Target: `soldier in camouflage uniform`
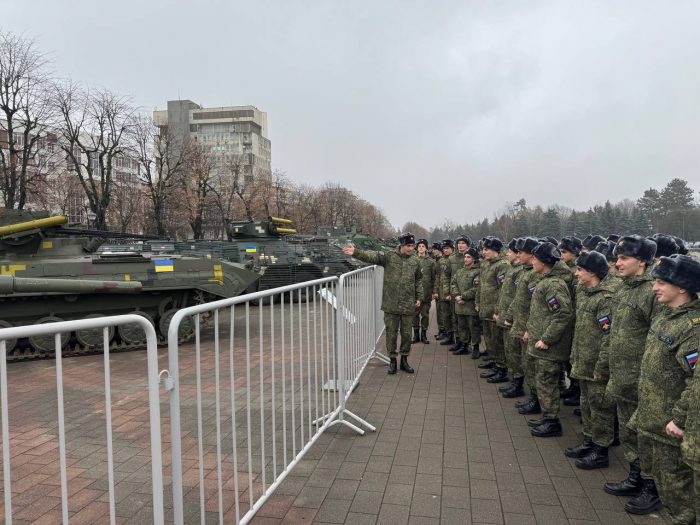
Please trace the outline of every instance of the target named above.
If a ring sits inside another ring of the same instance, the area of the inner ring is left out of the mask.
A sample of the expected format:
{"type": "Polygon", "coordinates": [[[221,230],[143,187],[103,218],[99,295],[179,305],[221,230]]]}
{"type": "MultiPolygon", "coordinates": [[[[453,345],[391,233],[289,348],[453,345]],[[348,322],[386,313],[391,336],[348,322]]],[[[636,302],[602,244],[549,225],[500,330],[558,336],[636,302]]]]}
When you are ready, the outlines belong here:
{"type": "Polygon", "coordinates": [[[485,260],[482,264],[479,287],[477,292],[476,305],[482,324],[487,351],[492,355],[493,361],[479,365],[479,368],[490,368],[485,372],[481,373],[479,377],[486,378],[489,383],[498,383],[507,381],[507,368],[504,351],[502,330],[496,324],[497,307],[500,290],[505,280],[506,273],[509,267],[508,263],[500,253],[503,247],[502,241],[495,237],[487,237],[484,241],[484,251],[485,260]]]}
{"type": "MultiPolygon", "coordinates": [[[[451,280],[457,272],[457,271],[464,267],[464,257],[467,250],[471,244],[471,239],[463,234],[455,239],[456,251],[451,254],[448,259],[450,266],[451,280]]],[[[450,350],[454,351],[460,348],[458,337],[457,322],[454,298],[450,303],[452,319],[452,324],[455,334],[453,347],[450,350]]]]}
{"type": "MultiPolygon", "coordinates": [[[[616,264],[622,281],[613,299],[613,314],[614,323],[611,329],[609,359],[610,378],[608,382],[607,393],[615,401],[625,459],[630,463],[629,477],[618,483],[609,482],[604,484],[604,489],[607,493],[618,496],[636,496],[645,490],[644,499],[656,495],[652,477],[647,473],[642,473],[639,462],[637,432],[627,425],[637,407],[638,397],[639,368],[652,318],[657,309],[657,302],[652,290],[651,265],[654,261],[655,242],[636,235],[621,237],[614,250],[617,260],[616,264]]],[[[648,508],[655,508],[653,502],[648,508]]]]}
{"type": "MultiPolygon", "coordinates": [[[[530,397],[522,402],[517,402],[515,406],[521,414],[535,414],[541,411],[536,391],[535,378],[535,359],[527,355],[527,343],[523,338],[526,331],[527,322],[529,317],[531,300],[535,287],[541,276],[532,270],[532,252],[538,244],[537,238],[528,237],[517,243],[518,257],[523,269],[519,277],[514,298],[508,310],[506,317],[513,320],[510,329],[511,337],[519,342],[519,350],[521,358],[523,377],[530,390],[530,397]]],[[[507,319],[504,324],[510,324],[507,319]]]]}
{"type": "Polygon", "coordinates": [[[512,315],[510,308],[515,297],[518,281],[523,269],[518,257],[517,239],[512,239],[508,244],[506,255],[509,265],[499,296],[497,307],[496,323],[501,329],[507,366],[512,380],[510,384],[500,387],[499,391],[504,398],[512,398],[524,395],[523,386],[522,357],[520,353],[520,339],[511,337],[512,315]]]}
{"type": "Polygon", "coordinates": [[[452,274],[449,259],[453,252],[454,244],[451,239],[446,239],[442,241],[443,251],[443,256],[438,263],[439,265],[438,272],[440,276],[439,287],[437,290],[438,297],[437,302],[437,312],[439,323],[443,325],[445,331],[443,337],[439,338],[440,344],[445,346],[454,344],[454,328],[452,322],[452,311],[450,291],[450,286],[452,274]]]}
{"type": "Polygon", "coordinates": [[[481,324],[475,306],[476,293],[480,282],[479,252],[474,248],[470,247],[464,255],[465,265],[453,276],[451,284],[451,293],[456,306],[459,339],[460,343],[459,347],[454,351],[454,355],[461,355],[468,354],[473,351],[479,354],[479,347],[481,336],[481,324]]]}
{"type": "MultiPolygon", "coordinates": [[[[651,274],[654,279],[653,290],[662,305],[652,320],[642,360],[639,382],[639,404],[630,424],[636,427],[638,434],[639,452],[642,470],[651,473],[658,489],[661,502],[667,509],[674,524],[696,524],[696,517],[693,502],[693,470],[682,461],[680,444],[674,435],[685,426],[688,409],[698,411],[698,405],[689,407],[687,403],[698,355],[700,324],[694,324],[694,319],[700,319],[700,300],[696,297],[700,287],[700,262],[686,255],[674,255],[662,258],[651,274]],[[671,432],[670,437],[667,432],[667,426],[671,432]]],[[[636,513],[639,508],[647,510],[650,502],[631,499],[625,507],[628,512],[636,513]]],[[[658,507],[658,498],[653,504],[658,507]]]]}
{"type": "MultiPolygon", "coordinates": [[[[562,256],[561,262],[566,265],[572,275],[571,287],[574,312],[576,312],[576,290],[577,284],[576,271],[577,267],[575,262],[583,247],[581,240],[574,236],[568,236],[562,238],[558,246],[562,256]]],[[[580,402],[580,387],[577,379],[571,376],[571,363],[567,361],[563,369],[560,383],[561,389],[561,396],[564,400],[563,403],[567,406],[578,406],[580,402]],[[569,386],[565,388],[564,372],[568,375],[570,382],[569,386]]]]}
{"type": "Polygon", "coordinates": [[[397,334],[401,333],[401,343],[400,347],[401,359],[400,369],[408,373],[413,373],[414,369],[409,365],[407,358],[410,352],[411,344],[411,329],[416,308],[420,307],[423,292],[420,263],[413,253],[415,242],[414,236],[408,232],[398,237],[399,245],[396,250],[390,252],[361,250],[352,246],[343,248],[344,253],[365,262],[382,266],[384,270],[382,302],[381,309],[384,313],[386,347],[390,358],[388,374],[395,374],[397,369],[397,334]]]}
{"type": "Polygon", "coordinates": [[[565,456],[577,459],[575,463],[578,468],[589,470],[597,468],[603,468],[609,466],[608,449],[614,439],[614,426],[615,406],[605,394],[609,374],[608,369],[607,353],[602,350],[609,345],[609,335],[612,323],[612,300],[614,290],[605,279],[608,272],[608,265],[604,256],[597,252],[585,252],[576,259],[578,280],[574,334],[571,353],[572,377],[580,381],[583,430],[583,441],[579,445],[565,449],[565,456]]]}
{"type": "MultiPolygon", "coordinates": [[[[440,261],[443,257],[442,248],[442,242],[435,242],[432,246],[432,252],[434,261],[433,274],[434,278],[433,281],[432,298],[435,302],[436,312],[439,312],[439,291],[441,280],[441,268],[440,261]]],[[[438,313],[436,313],[438,332],[435,336],[435,339],[440,339],[446,335],[446,332],[443,320],[438,313]]]]}
{"type": "Polygon", "coordinates": [[[531,434],[536,437],[560,436],[563,432],[558,416],[560,402],[558,384],[562,363],[569,359],[573,310],[570,289],[566,282],[555,274],[553,268],[560,259],[561,255],[555,244],[546,242],[538,245],[533,251],[533,270],[542,276],[534,290],[530,307],[530,314],[527,324],[527,331],[524,337],[528,342],[527,354],[536,359],[536,387],[543,414],[543,418],[527,422],[531,428],[531,434]]]}
{"type": "Polygon", "coordinates": [[[417,242],[417,257],[421,266],[422,278],[423,296],[421,299],[421,306],[416,312],[413,322],[413,327],[414,333],[412,343],[422,342],[424,344],[429,344],[427,337],[427,330],[429,326],[429,316],[432,299],[432,294],[434,282],[434,276],[435,270],[434,261],[430,256],[428,252],[428,241],[420,238],[417,242]]]}

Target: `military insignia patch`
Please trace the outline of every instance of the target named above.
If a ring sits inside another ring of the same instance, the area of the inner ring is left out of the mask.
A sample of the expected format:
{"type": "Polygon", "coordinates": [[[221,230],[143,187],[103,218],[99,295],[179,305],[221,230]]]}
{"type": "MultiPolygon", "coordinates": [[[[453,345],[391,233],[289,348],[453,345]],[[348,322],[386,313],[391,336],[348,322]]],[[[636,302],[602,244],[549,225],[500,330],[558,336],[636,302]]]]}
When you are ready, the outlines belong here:
{"type": "Polygon", "coordinates": [[[536,287],[534,286],[530,287],[528,287],[528,291],[531,295],[533,293],[536,287]]]}
{"type": "Polygon", "coordinates": [[[505,279],[506,275],[504,272],[503,274],[499,274],[498,273],[497,278],[500,284],[504,284],[503,283],[505,279]]]}
{"type": "Polygon", "coordinates": [[[609,316],[605,316],[598,319],[597,320],[598,323],[600,328],[603,333],[608,333],[610,330],[611,326],[611,322],[609,316]]]}
{"type": "Polygon", "coordinates": [[[698,358],[698,351],[696,350],[691,353],[685,356],[684,357],[685,360],[688,367],[691,371],[693,371],[697,362],[698,358]]]}
{"type": "Polygon", "coordinates": [[[561,307],[556,298],[554,296],[546,300],[549,308],[552,312],[558,311],[561,307]]]}
{"type": "Polygon", "coordinates": [[[693,325],[700,325],[700,317],[695,317],[697,318],[692,318],[691,321],[693,325]]]}

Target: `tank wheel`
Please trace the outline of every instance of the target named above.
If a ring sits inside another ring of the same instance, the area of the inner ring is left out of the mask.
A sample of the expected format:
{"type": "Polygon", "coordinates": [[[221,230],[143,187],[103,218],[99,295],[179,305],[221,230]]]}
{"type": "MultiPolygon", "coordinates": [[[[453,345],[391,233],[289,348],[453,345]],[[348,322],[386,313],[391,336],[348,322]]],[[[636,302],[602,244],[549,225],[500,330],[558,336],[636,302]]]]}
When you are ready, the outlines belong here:
{"type": "MultiPolygon", "coordinates": [[[[103,328],[92,328],[88,329],[84,329],[76,330],[75,334],[78,342],[84,349],[93,349],[101,346],[103,342],[103,328]]],[[[95,313],[86,316],[82,319],[92,319],[105,317],[103,314],[95,313]]],[[[108,329],[109,342],[113,339],[115,332],[115,327],[111,325],[108,329]]]]}
{"type": "MultiPolygon", "coordinates": [[[[178,341],[183,342],[191,340],[194,336],[195,330],[194,322],[192,316],[187,316],[182,319],[178,328],[178,341]]],[[[161,336],[166,340],[168,336],[168,330],[173,317],[178,310],[176,309],[172,309],[165,312],[159,319],[159,328],[161,336]]]]}
{"type": "MultiPolygon", "coordinates": [[[[6,349],[8,356],[12,350],[14,350],[17,344],[17,339],[9,339],[7,340],[6,341],[6,349]]],[[[8,322],[3,320],[2,320],[0,320],[0,328],[9,328],[13,326],[8,322]]]]}
{"type": "MultiPolygon", "coordinates": [[[[131,324],[119,325],[118,330],[119,334],[123,342],[129,345],[144,345],[146,342],[146,335],[142,327],[136,324],[130,323],[131,324]]],[[[135,311],[130,313],[133,314],[140,315],[148,320],[151,324],[155,326],[152,317],[141,311],[135,311]]]]}
{"type": "MultiPolygon", "coordinates": [[[[35,335],[28,338],[29,342],[33,349],[37,351],[37,356],[55,356],[55,334],[50,334],[48,335],[35,335]]],[[[49,323],[61,322],[64,320],[55,316],[47,316],[37,320],[34,324],[37,325],[49,323]]],[[[61,348],[65,349],[70,339],[70,333],[61,333],[61,348]]]]}

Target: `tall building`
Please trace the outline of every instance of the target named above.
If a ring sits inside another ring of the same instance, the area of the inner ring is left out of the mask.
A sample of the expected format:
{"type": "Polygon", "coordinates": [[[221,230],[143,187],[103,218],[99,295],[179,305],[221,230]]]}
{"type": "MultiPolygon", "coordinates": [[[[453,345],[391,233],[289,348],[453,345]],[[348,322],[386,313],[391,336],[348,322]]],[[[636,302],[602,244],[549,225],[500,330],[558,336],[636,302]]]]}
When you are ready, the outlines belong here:
{"type": "Polygon", "coordinates": [[[181,139],[188,138],[202,145],[210,152],[218,167],[224,170],[238,163],[247,180],[254,178],[271,176],[271,143],[268,137],[267,114],[253,106],[238,106],[205,108],[189,100],[177,100],[167,102],[167,110],[155,111],[153,115],[154,123],[160,127],[167,127],[172,134],[181,139]]]}

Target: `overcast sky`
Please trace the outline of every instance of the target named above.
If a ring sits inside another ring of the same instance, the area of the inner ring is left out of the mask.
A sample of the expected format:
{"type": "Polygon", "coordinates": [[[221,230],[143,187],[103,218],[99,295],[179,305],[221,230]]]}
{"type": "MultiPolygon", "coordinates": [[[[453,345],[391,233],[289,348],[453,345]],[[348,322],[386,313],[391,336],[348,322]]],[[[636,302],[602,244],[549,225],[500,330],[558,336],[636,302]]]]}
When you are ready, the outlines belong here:
{"type": "Polygon", "coordinates": [[[426,1],[350,0],[206,1],[123,0],[106,3],[78,0],[0,0],[0,28],[36,38],[39,47],[52,55],[57,74],[130,96],[147,111],[164,108],[168,99],[187,98],[205,106],[251,104],[268,113],[273,165],[295,180],[318,185],[330,180],[343,184],[382,209],[397,228],[410,219],[429,227],[449,218],[458,223],[477,221],[524,197],[529,204],[556,204],[583,209],[606,200],[636,199],[647,187],[662,187],[673,177],[686,178],[697,191],[700,187],[700,3],[694,1],[592,0],[570,1],[426,1]]]}

